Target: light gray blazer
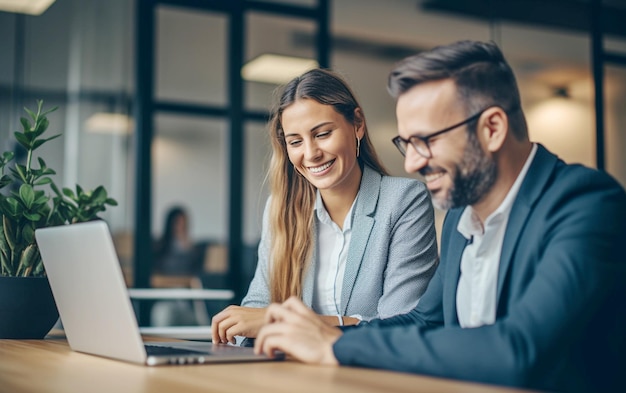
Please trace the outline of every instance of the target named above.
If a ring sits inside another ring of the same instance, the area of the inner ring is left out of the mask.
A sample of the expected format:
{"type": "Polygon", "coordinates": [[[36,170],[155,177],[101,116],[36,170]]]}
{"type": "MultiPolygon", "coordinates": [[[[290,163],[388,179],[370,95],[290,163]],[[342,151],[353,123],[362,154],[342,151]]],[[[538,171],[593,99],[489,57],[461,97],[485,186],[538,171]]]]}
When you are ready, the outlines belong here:
{"type": "MultiPolygon", "coordinates": [[[[340,305],[342,315],[360,315],[365,322],[375,318],[385,318],[410,311],[417,305],[438,265],[438,253],[434,223],[434,214],[429,193],[422,182],[412,179],[399,177],[383,176],[365,165],[354,211],[351,242],[349,247],[340,305]]],[[[259,258],[255,274],[248,291],[242,302],[242,306],[253,307],[266,307],[270,304],[269,269],[270,236],[268,219],[269,199],[264,212],[262,235],[258,250],[259,258]]],[[[305,271],[303,286],[303,300],[308,306],[312,306],[317,257],[315,252],[305,271]]]]}

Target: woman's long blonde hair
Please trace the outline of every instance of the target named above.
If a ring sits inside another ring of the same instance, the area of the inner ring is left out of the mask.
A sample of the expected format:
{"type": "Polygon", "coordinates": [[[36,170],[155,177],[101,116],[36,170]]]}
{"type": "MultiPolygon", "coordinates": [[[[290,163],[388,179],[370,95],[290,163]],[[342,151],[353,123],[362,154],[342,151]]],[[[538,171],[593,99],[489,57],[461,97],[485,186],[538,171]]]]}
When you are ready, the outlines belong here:
{"type": "Polygon", "coordinates": [[[369,137],[364,115],[357,116],[356,108],[361,108],[349,86],[341,77],[332,71],[321,69],[313,69],[294,79],[284,86],[278,102],[272,111],[269,126],[272,153],[269,172],[271,199],[269,219],[271,241],[270,258],[270,288],[272,302],[281,302],[292,296],[302,297],[302,278],[307,263],[312,256],[314,233],[313,217],[316,194],[316,188],[296,171],[289,160],[281,120],[284,110],[299,99],[312,99],[324,105],[330,105],[352,125],[363,122],[364,134],[360,144],[359,165],[366,165],[383,175],[387,173],[376,154],[369,137]]]}

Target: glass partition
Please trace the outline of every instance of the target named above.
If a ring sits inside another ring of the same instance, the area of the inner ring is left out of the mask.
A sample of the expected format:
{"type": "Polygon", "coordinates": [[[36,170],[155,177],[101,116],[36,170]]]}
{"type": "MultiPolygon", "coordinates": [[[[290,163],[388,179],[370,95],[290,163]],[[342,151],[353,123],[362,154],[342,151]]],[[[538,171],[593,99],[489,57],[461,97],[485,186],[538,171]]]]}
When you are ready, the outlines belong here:
{"type": "Polygon", "coordinates": [[[227,222],[228,202],[226,141],[227,125],[226,121],[208,118],[165,114],[161,114],[156,117],[153,145],[153,224],[152,233],[155,240],[164,235],[164,223],[168,210],[174,206],[183,206],[189,212],[189,234],[194,242],[219,243],[224,244],[228,239],[227,222]]]}
{"type": "MultiPolygon", "coordinates": [[[[315,59],[316,55],[315,47],[312,40],[316,27],[315,22],[299,19],[291,18],[256,12],[249,12],[246,16],[246,51],[245,62],[249,61],[263,54],[275,54],[300,58],[315,59]],[[298,41],[298,37],[308,37],[308,43],[304,44],[298,41]]],[[[250,81],[245,81],[245,109],[252,110],[269,111],[275,89],[278,85],[274,84],[250,81]]]]}
{"type": "Polygon", "coordinates": [[[626,165],[624,162],[624,153],[626,150],[626,134],[624,130],[626,127],[626,114],[623,109],[626,105],[626,66],[610,66],[605,68],[605,95],[606,99],[605,110],[605,123],[606,131],[605,135],[606,159],[606,170],[618,180],[622,186],[626,188],[626,165]]]}
{"type": "Polygon", "coordinates": [[[226,17],[218,14],[199,11],[200,10],[161,6],[157,10],[156,55],[156,76],[155,93],[158,100],[179,101],[190,103],[221,105],[227,105],[227,30],[228,22],[226,17]]]}

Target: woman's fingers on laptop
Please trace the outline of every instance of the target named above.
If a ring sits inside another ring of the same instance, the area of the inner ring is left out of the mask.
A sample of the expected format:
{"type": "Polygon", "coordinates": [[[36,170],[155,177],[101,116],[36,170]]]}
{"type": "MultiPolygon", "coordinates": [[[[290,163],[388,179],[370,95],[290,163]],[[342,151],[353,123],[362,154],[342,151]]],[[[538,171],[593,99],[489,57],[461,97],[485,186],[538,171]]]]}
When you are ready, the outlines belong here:
{"type": "Polygon", "coordinates": [[[265,308],[255,308],[235,306],[229,306],[212,318],[212,338],[214,343],[236,343],[235,336],[256,337],[264,321],[265,308]]]}
{"type": "Polygon", "coordinates": [[[220,325],[222,325],[226,322],[223,321],[227,318],[227,313],[228,307],[226,309],[216,314],[212,317],[211,324],[212,338],[212,342],[217,343],[222,343],[222,338],[219,333],[220,325]]]}

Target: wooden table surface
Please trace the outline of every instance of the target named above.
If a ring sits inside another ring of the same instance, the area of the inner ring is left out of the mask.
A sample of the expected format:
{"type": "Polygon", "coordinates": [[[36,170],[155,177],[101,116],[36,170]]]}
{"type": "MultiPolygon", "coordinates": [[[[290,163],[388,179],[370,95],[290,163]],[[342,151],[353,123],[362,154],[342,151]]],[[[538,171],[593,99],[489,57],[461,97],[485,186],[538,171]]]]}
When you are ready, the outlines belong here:
{"type": "Polygon", "coordinates": [[[440,392],[487,393],[522,392],[511,389],[401,373],[359,368],[312,366],[293,361],[200,365],[149,367],[117,361],[71,351],[65,339],[59,336],[49,337],[43,340],[0,340],[0,393],[47,392],[69,393],[104,392],[169,392],[182,393],[207,392],[260,393],[301,392],[305,393],[338,392],[368,393],[373,392],[440,392]]]}

